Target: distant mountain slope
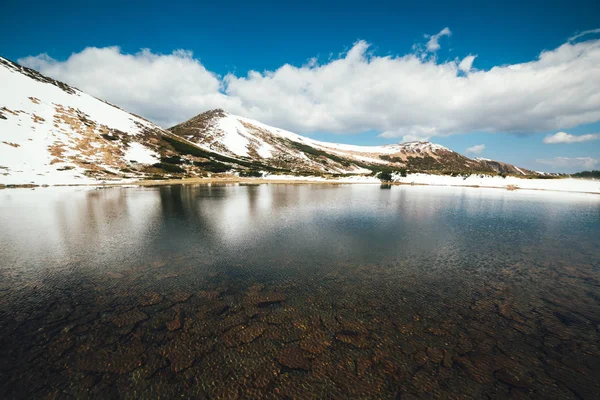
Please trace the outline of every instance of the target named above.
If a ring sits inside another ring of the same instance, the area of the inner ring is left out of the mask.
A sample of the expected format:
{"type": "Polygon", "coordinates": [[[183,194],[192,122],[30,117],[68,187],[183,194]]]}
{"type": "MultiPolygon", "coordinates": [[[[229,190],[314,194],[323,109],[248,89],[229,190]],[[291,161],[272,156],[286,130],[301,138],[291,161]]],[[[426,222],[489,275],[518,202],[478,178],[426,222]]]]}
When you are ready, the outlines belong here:
{"type": "Polygon", "coordinates": [[[496,173],[522,175],[528,175],[534,172],[507,164],[484,159],[471,159],[442,146],[428,142],[413,142],[380,146],[361,146],[330,143],[313,140],[288,131],[269,126],[254,120],[230,114],[218,109],[206,112],[169,129],[175,134],[197,144],[204,149],[233,157],[239,157],[279,168],[301,171],[351,174],[368,173],[374,170],[389,168],[406,168],[412,171],[438,171],[496,173]]]}

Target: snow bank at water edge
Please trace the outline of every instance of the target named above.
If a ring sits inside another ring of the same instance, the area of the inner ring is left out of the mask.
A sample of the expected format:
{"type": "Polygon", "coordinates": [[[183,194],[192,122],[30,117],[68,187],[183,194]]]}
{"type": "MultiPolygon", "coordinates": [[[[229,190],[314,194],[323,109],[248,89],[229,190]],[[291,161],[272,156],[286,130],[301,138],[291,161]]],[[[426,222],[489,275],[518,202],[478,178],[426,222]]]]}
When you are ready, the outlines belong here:
{"type": "Polygon", "coordinates": [[[525,179],[508,176],[504,178],[497,176],[490,176],[472,175],[466,178],[459,176],[455,177],[443,175],[434,175],[417,173],[402,177],[398,174],[394,174],[394,182],[409,184],[417,184],[441,186],[470,186],[493,187],[512,189],[525,189],[546,190],[576,192],[600,193],[600,181],[591,180],[566,178],[562,179],[525,179]]]}
{"type": "Polygon", "coordinates": [[[282,175],[267,175],[260,179],[275,181],[305,182],[315,182],[338,183],[381,183],[379,179],[375,177],[369,176],[348,176],[339,178],[329,179],[323,177],[313,176],[304,176],[282,175]]]}

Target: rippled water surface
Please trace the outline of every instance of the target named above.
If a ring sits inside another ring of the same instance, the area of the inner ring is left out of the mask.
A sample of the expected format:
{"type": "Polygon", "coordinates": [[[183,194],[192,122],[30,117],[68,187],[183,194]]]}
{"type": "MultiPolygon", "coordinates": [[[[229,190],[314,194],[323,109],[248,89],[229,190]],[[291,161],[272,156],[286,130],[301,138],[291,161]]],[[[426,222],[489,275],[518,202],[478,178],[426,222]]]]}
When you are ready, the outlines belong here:
{"type": "Polygon", "coordinates": [[[465,188],[403,187],[382,188],[372,185],[215,185],[95,189],[67,188],[0,190],[0,398],[361,398],[599,398],[600,385],[600,196],[465,188]]]}

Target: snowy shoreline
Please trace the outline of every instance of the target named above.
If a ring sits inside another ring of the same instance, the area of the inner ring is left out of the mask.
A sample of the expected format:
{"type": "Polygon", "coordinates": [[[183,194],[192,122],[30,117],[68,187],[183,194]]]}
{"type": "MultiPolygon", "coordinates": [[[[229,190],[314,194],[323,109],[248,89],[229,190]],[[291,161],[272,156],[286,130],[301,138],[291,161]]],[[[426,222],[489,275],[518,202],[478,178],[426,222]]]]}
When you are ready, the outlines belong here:
{"type": "Polygon", "coordinates": [[[267,183],[300,184],[379,184],[402,185],[437,186],[484,188],[492,188],[508,190],[529,190],[600,194],[600,180],[566,178],[554,179],[526,179],[508,176],[509,177],[472,175],[467,177],[415,173],[404,177],[394,174],[392,182],[381,182],[378,178],[371,176],[349,176],[331,179],[315,176],[270,175],[260,178],[244,178],[233,175],[228,177],[197,178],[141,181],[134,179],[129,179],[118,181],[90,181],[79,183],[62,183],[39,185],[40,184],[6,185],[0,184],[0,188],[23,188],[69,186],[114,187],[131,187],[188,184],[229,183],[247,183],[262,184],[267,183]]]}

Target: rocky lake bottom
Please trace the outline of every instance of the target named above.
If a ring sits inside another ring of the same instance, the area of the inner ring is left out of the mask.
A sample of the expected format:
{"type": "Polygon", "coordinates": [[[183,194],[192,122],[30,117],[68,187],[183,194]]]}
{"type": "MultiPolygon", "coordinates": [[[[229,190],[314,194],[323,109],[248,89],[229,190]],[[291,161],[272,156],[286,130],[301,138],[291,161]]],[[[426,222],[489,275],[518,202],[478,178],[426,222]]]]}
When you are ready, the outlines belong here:
{"type": "Polygon", "coordinates": [[[76,189],[72,188],[0,191],[0,381],[0,398],[214,398],[218,399],[307,398],[448,398],[453,399],[518,398],[594,399],[600,390],[600,198],[590,195],[554,195],[486,189],[307,185],[200,185],[145,188],[76,189]]]}

